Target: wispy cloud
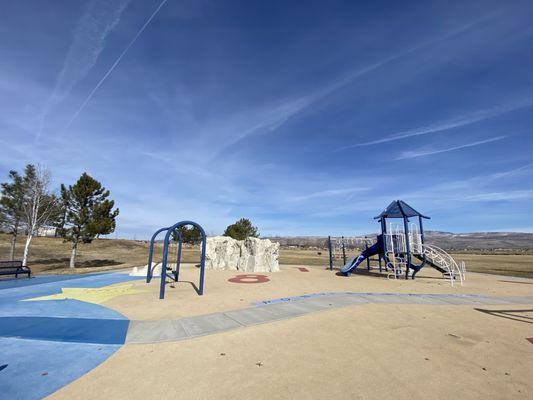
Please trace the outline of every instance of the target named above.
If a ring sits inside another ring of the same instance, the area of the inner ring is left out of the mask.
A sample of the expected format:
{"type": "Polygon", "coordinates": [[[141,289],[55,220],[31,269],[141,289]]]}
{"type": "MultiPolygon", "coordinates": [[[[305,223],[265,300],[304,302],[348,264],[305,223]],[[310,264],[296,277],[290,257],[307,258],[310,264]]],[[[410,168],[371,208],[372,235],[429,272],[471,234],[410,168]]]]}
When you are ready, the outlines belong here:
{"type": "Polygon", "coordinates": [[[491,14],[469,22],[456,28],[443,33],[436,37],[421,43],[414,45],[368,65],[350,70],[336,79],[307,94],[296,97],[272,106],[268,112],[262,114],[264,118],[238,134],[227,144],[232,145],[242,140],[251,135],[268,133],[274,131],[283,125],[292,118],[300,114],[315,104],[357,80],[390,64],[396,61],[412,54],[459,35],[469,30],[475,26],[495,16],[491,14]]]}
{"type": "Polygon", "coordinates": [[[165,5],[168,0],[162,0],[158,7],[155,10],[149,17],[142,26],[137,32],[132,39],[120,54],[115,61],[98,82],[88,95],[81,105],[73,115],[67,124],[65,130],[69,128],[70,126],[83,110],[87,105],[97,91],[121,61],[128,51],[134,44],[161,9],[165,5]]]}
{"type": "Polygon", "coordinates": [[[518,176],[525,174],[528,175],[529,173],[533,171],[533,163],[529,163],[519,167],[511,170],[499,172],[493,175],[494,180],[495,179],[499,179],[501,178],[518,176]]]}
{"type": "Polygon", "coordinates": [[[73,42],[71,44],[51,95],[43,108],[37,139],[41,136],[45,127],[45,123],[49,114],[55,106],[67,98],[73,89],[88,73],[96,63],[105,45],[106,38],[119,22],[122,14],[130,0],[119,0],[111,2],[102,0],[93,0],[86,7],[84,12],[75,29],[73,42]]]}
{"type": "Polygon", "coordinates": [[[366,188],[356,187],[357,188],[338,189],[334,189],[319,191],[297,196],[290,197],[286,200],[290,202],[303,201],[321,198],[343,196],[349,196],[367,190],[366,188]]]}
{"type": "Polygon", "coordinates": [[[461,149],[473,147],[493,142],[500,141],[508,136],[498,136],[492,138],[465,144],[451,147],[438,149],[434,148],[433,149],[427,148],[412,150],[403,151],[395,160],[409,159],[431,155],[448,152],[459,150],[461,149]]]}
{"type": "Polygon", "coordinates": [[[364,142],[338,148],[337,151],[363,146],[375,145],[399,140],[412,137],[437,133],[464,126],[499,116],[522,108],[533,106],[533,97],[528,97],[505,104],[495,106],[487,109],[479,110],[442,121],[413,129],[404,131],[387,136],[372,141],[364,142]]]}
{"type": "Polygon", "coordinates": [[[475,195],[465,197],[466,201],[480,202],[503,201],[517,200],[524,199],[533,198],[533,190],[514,190],[516,191],[495,192],[483,193],[475,195]]]}
{"type": "MultiPolygon", "coordinates": [[[[372,218],[394,198],[401,198],[432,217],[428,229],[482,230],[513,226],[533,226],[529,212],[533,166],[528,149],[532,137],[520,127],[531,126],[530,108],[485,122],[498,122],[499,129],[483,131],[477,120],[504,112],[507,104],[533,94],[517,77],[526,75],[533,64],[523,57],[529,38],[515,39],[514,34],[529,26],[527,18],[507,18],[507,9],[495,20],[471,18],[478,8],[473,0],[459,17],[454,9],[427,17],[414,40],[410,15],[425,15],[428,8],[399,6],[393,10],[399,17],[383,25],[381,15],[351,14],[339,29],[323,34],[338,18],[329,13],[296,30],[290,25],[264,26],[290,35],[290,42],[268,34],[262,47],[250,46],[256,38],[250,28],[255,12],[235,22],[232,34],[215,41],[207,39],[219,33],[227,16],[235,11],[234,3],[214,8],[204,2],[190,1],[193,12],[184,11],[183,1],[152,0],[143,6],[130,0],[86,0],[80,8],[57,8],[52,16],[42,12],[47,6],[36,1],[34,10],[44,18],[33,20],[21,6],[19,20],[10,12],[5,31],[22,41],[7,43],[0,51],[0,148],[5,149],[0,160],[0,176],[31,161],[47,164],[53,170],[56,183],[73,183],[84,170],[103,182],[121,209],[117,235],[145,237],[158,227],[182,219],[196,220],[210,232],[220,232],[239,217],[250,218],[263,234],[354,234],[374,231],[379,227],[372,218]],[[342,157],[328,154],[331,149],[362,141],[359,135],[346,142],[348,133],[363,129],[380,134],[363,139],[367,141],[405,133],[420,134],[424,141],[408,147],[398,140],[390,157],[422,157],[431,154],[452,155],[457,162],[450,166],[447,157],[436,157],[421,170],[407,162],[383,163],[370,151],[342,157]],[[457,101],[457,92],[469,93],[466,107],[439,111],[440,106],[457,101]],[[430,132],[468,123],[476,132],[459,138],[459,128],[430,136],[430,132]],[[49,97],[40,142],[33,141],[44,104],[49,97]],[[270,54],[283,55],[283,66],[263,62],[266,48],[270,54]],[[402,124],[384,132],[385,117],[395,115],[402,124]],[[156,50],[132,55],[142,42],[156,50]],[[302,63],[316,62],[308,73],[299,73],[302,63]],[[423,102],[428,113],[407,112],[423,102]],[[481,152],[503,144],[509,152],[481,152]],[[43,81],[43,74],[52,72],[58,83],[43,81]],[[132,29],[121,45],[124,23],[132,29]],[[501,200],[513,207],[491,207],[501,200]],[[83,22],[96,24],[79,33],[83,22]],[[313,46],[297,45],[313,37],[313,46]],[[501,69],[512,70],[514,74],[500,75],[501,69]],[[45,34],[54,23],[54,35],[45,34]],[[493,138],[510,132],[508,139],[493,138]],[[425,91],[412,91],[413,87],[425,87],[425,91]],[[91,43],[88,32],[96,35],[91,43]]],[[[287,12],[302,11],[287,1],[287,12]]]]}

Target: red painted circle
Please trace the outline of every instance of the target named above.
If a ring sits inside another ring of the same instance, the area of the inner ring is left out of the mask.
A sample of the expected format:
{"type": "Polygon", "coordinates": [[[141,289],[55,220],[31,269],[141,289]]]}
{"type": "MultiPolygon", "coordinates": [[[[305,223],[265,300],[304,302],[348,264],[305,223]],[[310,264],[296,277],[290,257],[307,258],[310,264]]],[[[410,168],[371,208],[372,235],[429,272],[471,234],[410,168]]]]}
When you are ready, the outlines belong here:
{"type": "Polygon", "coordinates": [[[243,275],[238,275],[233,278],[228,279],[229,282],[236,283],[242,283],[246,284],[257,283],[263,283],[271,281],[269,280],[267,276],[263,275],[253,274],[241,274],[243,275]]]}

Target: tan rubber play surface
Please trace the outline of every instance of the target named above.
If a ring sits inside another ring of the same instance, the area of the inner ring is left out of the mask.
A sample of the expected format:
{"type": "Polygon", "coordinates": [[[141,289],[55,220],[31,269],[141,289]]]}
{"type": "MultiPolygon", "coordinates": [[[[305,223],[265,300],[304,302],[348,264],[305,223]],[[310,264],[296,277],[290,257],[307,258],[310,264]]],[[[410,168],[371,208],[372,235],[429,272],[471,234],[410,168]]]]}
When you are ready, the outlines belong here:
{"type": "MultiPolygon", "coordinates": [[[[183,340],[144,344],[127,344],[95,369],[51,395],[50,399],[380,399],[386,398],[405,399],[533,399],[533,344],[526,338],[533,338],[533,301],[514,304],[477,305],[415,304],[356,304],[183,340]]],[[[252,284],[232,283],[227,280],[241,273],[237,271],[206,271],[205,296],[197,296],[190,283],[180,281],[173,289],[168,284],[165,300],[158,300],[159,280],[147,284],[141,281],[100,303],[123,314],[132,321],[151,321],[172,320],[251,307],[254,303],[272,299],[328,292],[483,295],[492,297],[533,296],[533,280],[476,274],[468,274],[465,286],[452,286],[429,269],[423,270],[416,281],[392,280],[372,274],[358,274],[345,278],[320,268],[308,268],[308,272],[302,272],[295,266],[282,266],[281,272],[266,274],[269,282],[252,284]]],[[[192,264],[183,269],[181,280],[197,283],[198,270],[192,264]]]]}

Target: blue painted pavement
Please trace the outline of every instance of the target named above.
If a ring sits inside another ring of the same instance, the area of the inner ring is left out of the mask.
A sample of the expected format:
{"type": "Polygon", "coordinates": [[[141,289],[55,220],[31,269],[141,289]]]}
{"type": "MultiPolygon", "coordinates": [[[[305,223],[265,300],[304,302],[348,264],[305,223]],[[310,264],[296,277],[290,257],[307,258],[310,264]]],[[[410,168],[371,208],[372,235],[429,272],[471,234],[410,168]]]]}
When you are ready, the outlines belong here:
{"type": "Polygon", "coordinates": [[[7,365],[0,372],[0,400],[34,400],[44,398],[69,383],[77,379],[99,365],[119,349],[121,345],[107,345],[30,340],[0,337],[0,364],[7,365]]]}
{"type": "Polygon", "coordinates": [[[129,322],[125,316],[104,306],[71,299],[66,299],[39,301],[21,301],[34,298],[62,293],[62,288],[97,288],[144,278],[140,277],[133,277],[120,273],[105,273],[79,276],[40,276],[32,279],[0,280],[0,399],[33,400],[42,398],[52,393],[96,367],[119,349],[124,342],[129,322]]]}

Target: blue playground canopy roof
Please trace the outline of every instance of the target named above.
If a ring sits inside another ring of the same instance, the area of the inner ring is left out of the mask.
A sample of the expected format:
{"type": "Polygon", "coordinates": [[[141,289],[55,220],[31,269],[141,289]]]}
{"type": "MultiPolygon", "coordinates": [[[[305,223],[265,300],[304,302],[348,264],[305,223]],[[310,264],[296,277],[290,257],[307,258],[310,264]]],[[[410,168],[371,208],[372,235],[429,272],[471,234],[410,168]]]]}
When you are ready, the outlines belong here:
{"type": "Polygon", "coordinates": [[[428,217],[423,215],[410,206],[402,200],[396,200],[391,202],[387,208],[378,216],[373,219],[392,218],[399,218],[419,216],[420,218],[431,219],[428,217]]]}

